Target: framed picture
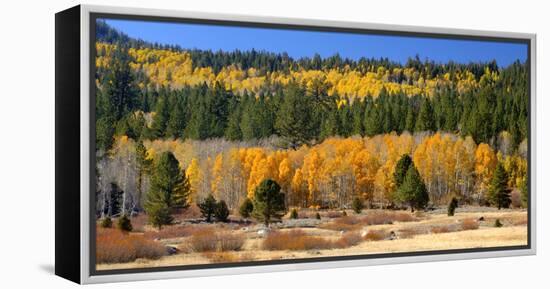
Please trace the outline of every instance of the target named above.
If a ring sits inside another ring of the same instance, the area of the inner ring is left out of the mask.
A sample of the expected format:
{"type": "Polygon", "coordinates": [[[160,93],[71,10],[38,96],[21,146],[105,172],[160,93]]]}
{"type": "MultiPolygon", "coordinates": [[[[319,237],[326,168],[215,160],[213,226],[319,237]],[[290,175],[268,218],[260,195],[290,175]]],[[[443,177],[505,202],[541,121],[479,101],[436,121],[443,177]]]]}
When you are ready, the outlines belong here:
{"type": "Polygon", "coordinates": [[[90,283],[351,266],[524,255],[535,254],[535,35],[514,33],[215,14],[81,5],[56,13],[56,274],[79,283],[90,283]]]}

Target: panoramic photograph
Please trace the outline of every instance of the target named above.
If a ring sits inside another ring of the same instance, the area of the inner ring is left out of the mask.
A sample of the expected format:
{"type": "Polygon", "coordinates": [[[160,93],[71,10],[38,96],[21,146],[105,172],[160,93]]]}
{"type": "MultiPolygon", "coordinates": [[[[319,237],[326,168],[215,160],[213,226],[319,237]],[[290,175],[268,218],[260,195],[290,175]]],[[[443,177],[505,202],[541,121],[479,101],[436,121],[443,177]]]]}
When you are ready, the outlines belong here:
{"type": "Polygon", "coordinates": [[[472,39],[389,33],[282,27],[239,26],[232,23],[196,23],[98,18],[95,23],[95,88],[95,193],[92,208],[96,225],[91,228],[96,271],[218,264],[270,263],[283,260],[328,260],[344,256],[372,257],[382,254],[420,253],[517,248],[528,246],[529,186],[529,59],[528,44],[501,39],[472,39]]]}

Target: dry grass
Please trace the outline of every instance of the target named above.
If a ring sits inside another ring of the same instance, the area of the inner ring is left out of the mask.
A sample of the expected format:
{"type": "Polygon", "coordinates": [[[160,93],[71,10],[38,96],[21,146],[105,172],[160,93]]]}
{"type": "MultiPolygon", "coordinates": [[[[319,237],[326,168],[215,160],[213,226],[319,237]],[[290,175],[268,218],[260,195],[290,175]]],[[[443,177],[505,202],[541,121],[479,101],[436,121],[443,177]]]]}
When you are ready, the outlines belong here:
{"type": "Polygon", "coordinates": [[[398,234],[397,234],[400,239],[407,239],[412,238],[417,235],[424,234],[425,232],[425,230],[423,230],[419,227],[408,227],[410,228],[405,228],[398,230],[398,234]]]}
{"type": "Polygon", "coordinates": [[[225,230],[221,231],[210,228],[206,228],[204,229],[196,230],[193,234],[189,239],[189,244],[192,251],[197,252],[215,252],[236,251],[240,250],[243,246],[245,242],[245,236],[239,233],[227,231],[225,230]]]}
{"type": "Polygon", "coordinates": [[[164,239],[179,238],[191,236],[195,234],[195,232],[202,230],[196,226],[190,225],[185,226],[177,225],[173,225],[171,226],[167,226],[160,230],[150,231],[145,232],[144,235],[146,238],[153,239],[164,239]]]}
{"type": "Polygon", "coordinates": [[[358,230],[365,226],[393,224],[395,222],[409,222],[418,221],[418,218],[407,212],[374,210],[368,212],[363,216],[345,216],[337,218],[330,222],[319,225],[319,228],[346,232],[358,230]]]}
{"type": "Polygon", "coordinates": [[[166,255],[166,248],[162,245],[154,241],[145,238],[141,235],[124,233],[116,229],[107,229],[98,227],[96,237],[96,259],[97,263],[115,263],[132,262],[139,258],[156,259],[166,255]]]}
{"type": "MultiPolygon", "coordinates": [[[[471,211],[460,211],[453,217],[447,217],[445,212],[441,213],[431,212],[420,215],[408,214],[419,219],[415,222],[398,222],[387,224],[373,225],[368,227],[368,235],[358,241],[358,230],[346,231],[341,234],[319,228],[285,229],[275,229],[276,232],[291,232],[291,230],[301,230],[303,235],[307,238],[313,238],[322,244],[321,249],[306,250],[303,244],[303,250],[293,250],[281,249],[268,250],[264,249],[264,242],[267,238],[258,238],[254,229],[248,232],[241,231],[237,232],[247,237],[239,250],[223,252],[218,251],[208,252],[197,252],[191,249],[183,250],[183,247],[189,247],[191,237],[176,238],[160,241],[172,246],[176,246],[182,250],[179,254],[164,256],[159,259],[137,259],[132,262],[110,263],[102,263],[97,266],[98,270],[129,268],[149,268],[153,267],[197,264],[242,262],[252,260],[256,261],[319,257],[405,252],[478,248],[523,245],[527,244],[527,229],[526,225],[527,215],[525,210],[510,210],[494,211],[475,208],[471,211]],[[501,228],[495,228],[491,226],[497,218],[501,220],[505,226],[501,228]],[[478,224],[478,229],[463,230],[463,220],[467,226],[478,224]],[[395,231],[397,239],[389,240],[390,231],[395,231]],[[480,222],[476,221],[483,216],[485,221],[480,222]],[[373,240],[377,242],[366,242],[362,240],[373,240]]],[[[354,214],[343,220],[325,218],[325,224],[335,222],[352,226],[364,225],[363,217],[376,210],[365,210],[363,214],[359,215],[354,214]]],[[[234,226],[227,226],[221,225],[192,225],[201,228],[209,227],[214,229],[218,232],[226,231],[230,233],[236,232],[234,226]]],[[[409,213],[402,211],[393,212],[389,213],[409,213]]],[[[329,211],[319,211],[322,215],[329,211]]]]}
{"type": "Polygon", "coordinates": [[[327,238],[316,236],[307,235],[304,231],[297,229],[292,230],[272,232],[267,237],[262,244],[262,248],[265,250],[289,250],[293,251],[312,250],[321,250],[328,249],[345,248],[357,245],[363,240],[358,232],[350,232],[344,233],[341,237],[336,240],[332,240],[327,238]]]}

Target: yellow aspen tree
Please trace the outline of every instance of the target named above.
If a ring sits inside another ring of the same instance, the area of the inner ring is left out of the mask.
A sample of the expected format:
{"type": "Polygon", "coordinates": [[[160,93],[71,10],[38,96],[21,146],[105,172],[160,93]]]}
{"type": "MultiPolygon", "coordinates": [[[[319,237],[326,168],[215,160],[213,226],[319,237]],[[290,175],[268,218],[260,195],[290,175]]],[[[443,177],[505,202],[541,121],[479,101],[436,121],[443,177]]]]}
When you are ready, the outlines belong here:
{"type": "Polygon", "coordinates": [[[198,160],[195,158],[193,158],[190,163],[186,170],[186,175],[189,180],[191,188],[191,192],[189,195],[189,202],[192,203],[196,201],[197,201],[197,196],[202,178],[202,172],[201,172],[198,160]]]}
{"type": "Polygon", "coordinates": [[[478,198],[485,197],[497,163],[497,159],[496,155],[493,150],[489,145],[484,143],[480,143],[477,148],[475,152],[475,171],[477,178],[478,198]]]}
{"type": "Polygon", "coordinates": [[[224,175],[223,166],[223,155],[224,154],[220,153],[215,158],[212,170],[212,175],[211,191],[214,196],[218,199],[222,198],[221,197],[223,188],[222,189],[223,183],[222,185],[224,175]]]}

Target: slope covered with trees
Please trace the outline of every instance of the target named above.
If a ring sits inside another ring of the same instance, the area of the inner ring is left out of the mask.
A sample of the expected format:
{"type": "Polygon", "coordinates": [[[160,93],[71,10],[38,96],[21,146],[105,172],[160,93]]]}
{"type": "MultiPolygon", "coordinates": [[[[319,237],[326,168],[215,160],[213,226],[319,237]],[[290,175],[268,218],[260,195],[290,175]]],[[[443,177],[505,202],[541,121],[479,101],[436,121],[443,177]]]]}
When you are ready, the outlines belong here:
{"type": "Polygon", "coordinates": [[[518,62],[500,68],[496,62],[463,64],[422,61],[416,56],[403,65],[384,59],[344,59],[337,55],[325,59],[316,54],[310,58],[294,59],[285,54],[256,51],[211,52],[149,43],[131,38],[98,21],[96,69],[96,134],[98,215],[124,214],[130,210],[160,211],[154,223],[160,227],[170,221],[169,212],[184,204],[200,201],[211,195],[235,211],[246,198],[254,202],[256,188],[269,178],[279,185],[287,206],[347,208],[358,197],[369,206],[389,207],[409,204],[420,208],[428,204],[445,205],[454,197],[459,197],[461,202],[504,205],[502,192],[526,194],[528,118],[527,64],[518,62]],[[185,199],[172,202],[166,195],[176,192],[185,199]],[[170,188],[158,182],[165,179],[174,181],[170,188]],[[414,194],[422,196],[420,204],[410,198],[414,194]],[[411,163],[398,161],[406,154],[411,163]],[[498,166],[498,181],[493,177],[498,166]]]}

